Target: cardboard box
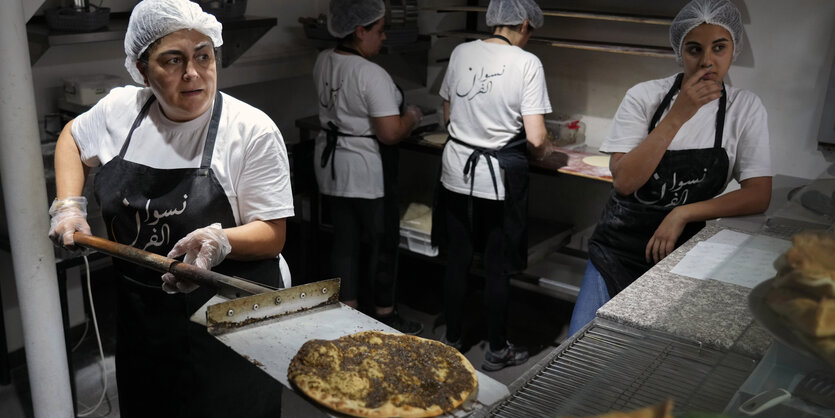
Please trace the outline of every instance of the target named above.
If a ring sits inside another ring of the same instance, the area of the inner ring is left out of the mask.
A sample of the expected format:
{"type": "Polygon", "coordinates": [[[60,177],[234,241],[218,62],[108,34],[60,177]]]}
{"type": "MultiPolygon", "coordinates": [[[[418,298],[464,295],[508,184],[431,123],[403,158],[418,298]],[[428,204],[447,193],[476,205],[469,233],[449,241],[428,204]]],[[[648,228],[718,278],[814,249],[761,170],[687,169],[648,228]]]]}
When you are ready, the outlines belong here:
{"type": "Polygon", "coordinates": [[[108,94],[110,90],[123,84],[119,77],[110,75],[99,74],[84,76],[72,77],[64,79],[64,97],[67,102],[87,106],[91,106],[98,102],[101,98],[108,94]]]}

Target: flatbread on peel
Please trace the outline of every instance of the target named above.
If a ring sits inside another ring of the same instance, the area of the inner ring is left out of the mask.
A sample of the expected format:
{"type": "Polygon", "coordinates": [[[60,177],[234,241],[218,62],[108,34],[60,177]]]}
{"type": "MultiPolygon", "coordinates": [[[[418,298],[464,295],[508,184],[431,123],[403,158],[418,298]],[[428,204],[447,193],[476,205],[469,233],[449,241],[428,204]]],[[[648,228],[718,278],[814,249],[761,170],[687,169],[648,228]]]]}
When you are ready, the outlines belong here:
{"type": "Polygon", "coordinates": [[[333,340],[310,340],[303,345],[290,363],[288,374],[289,381],[311,399],[338,412],[361,417],[427,417],[440,415],[457,407],[477,390],[477,375],[468,360],[454,348],[439,342],[414,336],[373,331],[364,331],[333,340]]]}

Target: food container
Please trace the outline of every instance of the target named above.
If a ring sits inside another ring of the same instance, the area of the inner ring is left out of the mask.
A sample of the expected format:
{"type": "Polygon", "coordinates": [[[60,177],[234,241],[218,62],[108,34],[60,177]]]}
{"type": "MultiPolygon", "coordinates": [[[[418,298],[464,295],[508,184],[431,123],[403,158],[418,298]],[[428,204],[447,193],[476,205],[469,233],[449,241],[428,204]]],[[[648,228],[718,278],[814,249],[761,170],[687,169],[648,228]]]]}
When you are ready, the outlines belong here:
{"type": "Polygon", "coordinates": [[[219,19],[234,19],[243,17],[247,6],[247,0],[195,0],[205,12],[212,14],[219,19]]]}
{"type": "Polygon", "coordinates": [[[122,84],[121,79],[117,76],[99,74],[93,75],[72,77],[64,79],[64,97],[67,102],[85,106],[91,106],[98,102],[101,98],[108,94],[110,90],[122,84]]]}
{"type": "Polygon", "coordinates": [[[432,245],[431,241],[432,215],[432,209],[427,205],[413,202],[409,204],[408,208],[401,218],[400,223],[400,247],[421,254],[431,257],[438,256],[438,248],[432,245]]]}
{"type": "Polygon", "coordinates": [[[556,146],[565,146],[584,143],[585,139],[585,123],[578,119],[569,119],[565,120],[546,120],[545,123],[549,141],[556,146]]]}
{"type": "Polygon", "coordinates": [[[330,34],[327,28],[327,16],[321,13],[317,18],[307,17],[301,17],[297,20],[302,23],[305,35],[308,39],[333,41],[338,40],[330,34]]]}
{"type": "Polygon", "coordinates": [[[109,24],[110,8],[90,5],[88,8],[64,7],[51,8],[46,10],[44,15],[47,25],[50,29],[63,31],[76,32],[91,32],[105,27],[109,24]]]}
{"type": "Polygon", "coordinates": [[[438,247],[431,245],[431,233],[408,227],[401,224],[400,229],[400,241],[399,246],[410,251],[430,257],[434,257],[438,255],[439,252],[438,247]]]}

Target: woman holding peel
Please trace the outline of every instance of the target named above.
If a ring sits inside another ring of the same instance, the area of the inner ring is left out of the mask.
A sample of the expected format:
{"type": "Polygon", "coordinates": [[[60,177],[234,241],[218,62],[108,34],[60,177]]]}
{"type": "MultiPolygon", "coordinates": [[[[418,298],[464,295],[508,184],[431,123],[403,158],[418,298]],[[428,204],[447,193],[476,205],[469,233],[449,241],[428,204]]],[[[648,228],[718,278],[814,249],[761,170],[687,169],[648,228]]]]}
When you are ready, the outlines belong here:
{"type": "Polygon", "coordinates": [[[593,319],[598,308],[700,230],[708,219],[759,213],[767,209],[771,194],[771,172],[767,114],[760,100],[754,93],[726,85],[724,79],[732,62],[740,54],[743,28],[739,10],[727,0],[693,0],[682,8],[671,25],[670,40],[678,61],[684,68],[683,73],[638,84],[628,91],[615,115],[610,133],[599,150],[611,154],[610,168],[613,176],[614,189],[589,243],[589,260],[568,333],[573,334],[593,319]],[[732,178],[739,182],[740,189],[719,196],[732,178]]]}
{"type": "MultiPolygon", "coordinates": [[[[114,89],[89,110],[67,124],[57,141],[55,155],[57,198],[50,209],[52,218],[50,235],[59,245],[74,247],[73,232],[91,232],[86,220],[86,200],[81,194],[90,167],[100,166],[94,180],[94,190],[110,240],[169,257],[184,256],[184,262],[277,287],[281,278],[278,257],[285,243],[285,221],[294,211],[286,148],[280,132],[268,115],[218,90],[215,50],[223,44],[221,23],[188,0],[143,0],[132,11],[125,36],[126,68],[138,86],[127,86],[114,89]]],[[[117,327],[116,372],[121,417],[177,417],[280,416],[281,385],[206,332],[206,327],[191,322],[188,317],[215,293],[183,279],[114,259],[117,272],[117,327]]]]}

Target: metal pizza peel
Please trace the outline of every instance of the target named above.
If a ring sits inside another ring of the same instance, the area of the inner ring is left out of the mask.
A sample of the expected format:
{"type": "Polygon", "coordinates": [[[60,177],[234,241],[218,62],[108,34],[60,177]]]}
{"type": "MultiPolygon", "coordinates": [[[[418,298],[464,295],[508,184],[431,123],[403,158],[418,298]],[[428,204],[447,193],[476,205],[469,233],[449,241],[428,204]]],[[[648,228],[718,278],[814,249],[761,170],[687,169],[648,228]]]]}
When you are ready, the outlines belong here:
{"type": "MultiPolygon", "coordinates": [[[[193,321],[200,323],[201,311],[205,312],[204,316],[208,331],[219,340],[286,387],[296,392],[287,377],[290,362],[304,343],[312,339],[332,340],[357,332],[373,330],[395,333],[400,332],[338,301],[340,279],[336,278],[230,300],[217,296],[191,317],[193,321]]],[[[508,387],[477,370],[478,389],[468,401],[447,416],[466,416],[476,410],[488,407],[509,395],[508,387]]],[[[321,413],[323,417],[336,413],[311,402],[310,413],[321,413]]]]}
{"type": "MultiPolygon", "coordinates": [[[[159,272],[170,272],[187,278],[202,286],[209,286],[217,290],[217,294],[191,316],[191,321],[206,326],[209,333],[286,387],[296,392],[286,376],[290,362],[304,343],[312,339],[332,340],[357,332],[373,330],[395,333],[400,332],[359,311],[339,302],[340,278],[335,278],[277,290],[242,278],[228,276],[145,251],[90,235],[74,233],[75,245],[96,250],[159,272]]],[[[478,390],[462,405],[447,416],[464,416],[493,404],[510,395],[507,386],[476,370],[478,378],[478,390]]],[[[308,412],[322,416],[338,416],[332,411],[312,402],[305,401],[302,405],[313,405],[308,412]]]]}

